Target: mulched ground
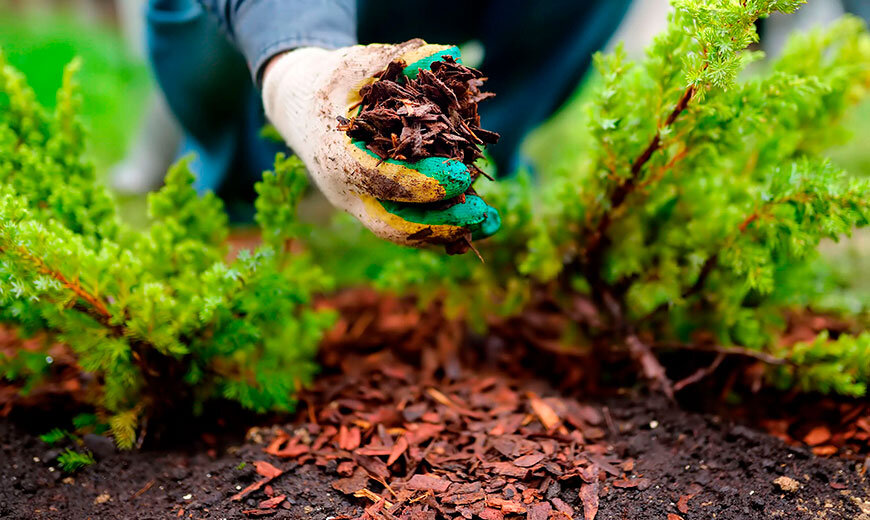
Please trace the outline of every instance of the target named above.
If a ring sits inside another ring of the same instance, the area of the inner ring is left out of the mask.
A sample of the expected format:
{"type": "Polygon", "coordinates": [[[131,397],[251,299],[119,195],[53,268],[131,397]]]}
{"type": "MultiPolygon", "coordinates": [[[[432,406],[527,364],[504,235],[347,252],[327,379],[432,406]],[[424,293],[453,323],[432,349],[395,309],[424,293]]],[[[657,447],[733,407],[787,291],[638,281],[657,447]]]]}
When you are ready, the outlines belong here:
{"type": "MultiPolygon", "coordinates": [[[[439,518],[559,520],[564,519],[831,519],[870,520],[870,489],[867,452],[843,446],[862,437],[861,419],[867,412],[866,403],[817,402],[820,411],[843,414],[839,422],[812,410],[810,422],[795,422],[783,405],[782,417],[741,406],[743,420],[751,420],[753,412],[781,426],[785,440],[807,437],[815,447],[833,445],[842,457],[825,458],[814,455],[811,447],[794,445],[716,415],[692,413],[658,396],[637,393],[593,398],[574,386],[565,387],[565,373],[579,361],[520,349],[500,341],[469,341],[461,325],[436,319],[438,309],[421,311],[411,303],[360,293],[350,293],[329,303],[342,309],[342,319],[327,339],[320,359],[325,373],[302,397],[298,414],[287,424],[263,426],[243,432],[252,419],[226,412],[217,429],[204,420],[183,417],[170,429],[186,440],[156,440],[139,452],[118,453],[103,438],[87,437],[84,442],[98,456],[98,463],[72,476],[62,474],[54,464],[60,449],[47,446],[34,435],[48,428],[18,403],[9,418],[0,419],[0,518],[109,519],[355,518],[425,520],[439,518]],[[559,367],[560,378],[547,380],[559,367]]],[[[775,401],[759,401],[759,408],[774,410],[775,401]]],[[[52,390],[61,396],[72,378],[52,390]]]]}
{"type": "MultiPolygon", "coordinates": [[[[836,459],[816,458],[807,449],[790,447],[775,438],[709,416],[687,413],[660,400],[642,397],[614,399],[606,404],[619,433],[606,433],[604,441],[624,461],[614,468],[638,486],[617,488],[614,483],[626,480],[608,474],[600,484],[598,519],[791,519],[870,519],[870,493],[860,465],[836,459]]],[[[192,454],[177,450],[110,453],[93,466],[71,477],[63,475],[46,461],[57,454],[33,436],[6,420],[0,421],[0,519],[161,519],[165,518],[228,519],[253,518],[242,512],[260,509],[263,501],[284,497],[267,518],[315,518],[358,517],[374,504],[368,498],[354,498],[333,488],[343,478],[338,464],[302,465],[264,453],[265,442],[274,433],[272,429],[256,432],[248,442],[214,457],[205,452],[192,454]],[[240,501],[231,500],[239,491],[263,478],[256,470],[256,461],[266,461],[284,473],[240,501]]],[[[526,518],[565,518],[554,512],[567,506],[579,520],[585,517],[577,480],[560,483],[556,479],[538,503],[538,511],[548,511],[547,516],[530,515],[526,518]]],[[[603,414],[603,405],[589,405],[603,414]]],[[[274,431],[293,431],[291,426],[274,431]]],[[[503,487],[499,498],[508,496],[503,487]]],[[[423,514],[406,518],[428,518],[423,514]]]]}

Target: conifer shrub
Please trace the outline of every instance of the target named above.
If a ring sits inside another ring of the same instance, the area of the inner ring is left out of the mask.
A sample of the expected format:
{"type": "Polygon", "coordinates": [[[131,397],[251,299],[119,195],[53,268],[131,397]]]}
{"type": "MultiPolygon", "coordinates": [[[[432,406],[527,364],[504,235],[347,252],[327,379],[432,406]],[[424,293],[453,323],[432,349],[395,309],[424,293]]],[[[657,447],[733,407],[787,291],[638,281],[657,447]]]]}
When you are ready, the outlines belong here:
{"type": "MultiPolygon", "coordinates": [[[[253,410],[288,410],[294,405],[293,395],[315,372],[313,358],[321,335],[334,319],[331,313],[312,309],[312,294],[330,287],[330,279],[305,253],[292,253],[290,244],[306,231],[296,219],[296,207],[307,181],[303,167],[296,157],[278,157],[274,169],[258,184],[257,219],[264,237],[264,245],[228,260],[228,221],[220,201],[213,195],[199,196],[192,186],[194,178],[184,160],[172,168],[162,189],[149,197],[150,228],[134,229],[121,222],[113,199],[96,180],[94,169],[82,156],[84,134],[77,117],[80,101],[74,77],[78,64],[74,61],[66,70],[54,111],[42,108],[23,77],[0,57],[0,320],[25,334],[43,330],[71,347],[82,370],[93,375],[89,395],[99,417],[110,426],[119,447],[133,447],[140,419],[180,405],[198,407],[211,398],[230,398],[253,410]]],[[[28,380],[27,388],[45,372],[51,359],[25,350],[0,360],[0,377],[28,380]]],[[[86,463],[82,458],[69,455],[71,467],[86,463]]]]}
{"type": "MultiPolygon", "coordinates": [[[[814,308],[833,290],[827,268],[817,250],[821,240],[844,237],[870,220],[870,186],[865,175],[848,175],[823,157],[826,149],[845,139],[840,120],[870,90],[870,38],[862,20],[848,17],[831,27],[793,36],[781,56],[762,63],[763,53],[748,48],[759,40],[754,23],[774,11],[792,12],[804,2],[797,0],[675,0],[666,32],[658,36],[639,62],[630,62],[621,48],[595,59],[598,75],[585,104],[584,119],[563,120],[546,141],[559,161],[544,165],[537,179],[524,175],[480,188],[504,218],[501,232],[480,246],[485,264],[444,257],[434,252],[402,256],[380,274],[381,286],[406,292],[410,286],[424,299],[444,297],[446,309],[482,325],[495,314],[513,316],[544,298],[574,320],[573,328],[563,332],[564,344],[622,346],[636,359],[645,374],[669,392],[670,384],[654,352],[661,346],[688,352],[696,348],[753,356],[780,363],[768,372],[771,382],[781,386],[797,384],[804,389],[864,395],[870,382],[870,345],[867,334],[840,336],[792,346],[781,343],[788,310],[814,308]],[[574,307],[578,295],[592,302],[601,319],[584,320],[574,307]]],[[[850,308],[857,329],[865,325],[870,300],[850,308]]]]}

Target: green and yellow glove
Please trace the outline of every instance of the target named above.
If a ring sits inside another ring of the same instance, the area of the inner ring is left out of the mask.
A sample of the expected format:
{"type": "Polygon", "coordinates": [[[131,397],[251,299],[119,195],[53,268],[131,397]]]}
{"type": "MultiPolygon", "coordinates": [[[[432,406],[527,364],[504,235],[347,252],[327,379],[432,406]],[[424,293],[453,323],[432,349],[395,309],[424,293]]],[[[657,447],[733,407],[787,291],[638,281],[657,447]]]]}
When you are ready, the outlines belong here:
{"type": "Polygon", "coordinates": [[[468,168],[459,161],[437,157],[428,158],[412,163],[392,159],[383,161],[360,142],[354,142],[338,128],[337,116],[351,117],[356,114],[360,87],[377,80],[373,77],[395,59],[401,59],[409,64],[403,71],[408,78],[414,78],[418,71],[447,55],[460,58],[457,47],[427,44],[421,40],[412,40],[399,45],[378,45],[356,46],[333,50],[314,48],[297,49],[275,59],[265,71],[263,97],[267,115],[295,153],[304,161],[316,183],[333,205],[351,213],[379,237],[401,244],[416,246],[432,243],[452,243],[471,231],[473,238],[484,238],[496,232],[500,226],[499,214],[479,197],[469,194],[463,202],[447,207],[438,203],[465,193],[472,181],[468,168]]]}

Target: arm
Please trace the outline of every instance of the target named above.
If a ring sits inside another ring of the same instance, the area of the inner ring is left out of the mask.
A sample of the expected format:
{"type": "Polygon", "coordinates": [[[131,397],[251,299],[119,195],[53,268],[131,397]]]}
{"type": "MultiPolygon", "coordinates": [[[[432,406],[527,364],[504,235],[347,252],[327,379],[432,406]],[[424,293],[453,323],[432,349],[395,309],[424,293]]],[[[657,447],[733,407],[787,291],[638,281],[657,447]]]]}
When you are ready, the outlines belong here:
{"type": "Polygon", "coordinates": [[[278,55],[299,47],[316,47],[330,49],[354,45],[356,41],[356,0],[199,0],[205,7],[216,16],[221,27],[244,55],[256,84],[261,87],[265,68],[271,59],[278,55]]]}

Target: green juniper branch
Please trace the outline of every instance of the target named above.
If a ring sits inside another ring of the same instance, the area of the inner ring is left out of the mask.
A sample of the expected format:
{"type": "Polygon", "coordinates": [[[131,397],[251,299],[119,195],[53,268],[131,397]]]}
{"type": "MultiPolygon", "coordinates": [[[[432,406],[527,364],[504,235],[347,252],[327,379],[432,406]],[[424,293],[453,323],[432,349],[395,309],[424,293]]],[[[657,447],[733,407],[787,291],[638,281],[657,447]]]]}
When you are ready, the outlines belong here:
{"type": "MultiPolygon", "coordinates": [[[[91,404],[112,430],[119,447],[133,447],[142,424],[151,416],[179,406],[191,406],[196,412],[209,398],[233,399],[254,410],[291,410],[296,392],[316,372],[313,357],[320,337],[333,320],[332,313],[310,309],[314,293],[330,287],[330,280],[306,253],[294,253],[278,243],[304,236],[306,229],[296,219],[296,209],[307,179],[298,159],[278,157],[274,173],[267,173],[257,188],[264,196],[256,204],[267,244],[227,262],[227,216],[215,194],[197,195],[187,161],[182,161],[168,172],[163,189],[149,197],[150,228],[141,232],[122,225],[110,194],[97,182],[93,168],[82,156],[85,135],[76,115],[80,104],[74,77],[77,61],[68,66],[53,114],[40,107],[21,75],[2,60],[0,56],[0,320],[24,332],[47,331],[69,346],[83,370],[94,373],[91,404]]],[[[24,380],[25,389],[44,371],[13,359],[0,359],[0,376],[24,380]]]]}
{"type": "MultiPolygon", "coordinates": [[[[836,286],[816,248],[823,239],[838,239],[870,223],[870,185],[835,168],[823,158],[826,148],[843,141],[842,117],[870,91],[870,37],[862,20],[847,17],[830,27],[793,36],[780,57],[744,70],[764,54],[746,49],[758,40],[754,22],[774,11],[792,12],[804,2],[796,0],[675,0],[667,31],[658,36],[638,64],[629,62],[619,46],[612,54],[596,56],[598,75],[584,98],[586,132],[574,114],[555,124],[546,141],[559,159],[540,166],[540,180],[506,180],[484,188],[486,197],[505,215],[502,233],[479,245],[487,264],[474,266],[428,253],[401,259],[383,271],[380,284],[399,291],[414,286],[424,300],[437,293],[446,296],[445,308],[465,310],[473,324],[491,321],[493,312],[511,316],[540,301],[558,305],[567,317],[578,315],[572,307],[578,295],[595,304],[594,318],[578,317],[564,336],[598,349],[626,346],[649,377],[662,372],[651,356],[655,344],[690,345],[698,334],[723,347],[727,356],[750,350],[763,358],[778,350],[788,310],[829,299],[836,286]]],[[[802,358],[823,375],[834,361],[818,356],[802,358]]],[[[860,387],[840,381],[824,388],[853,394],[860,387]]],[[[865,373],[850,369],[844,379],[861,384],[865,373]]],[[[858,342],[861,363],[870,363],[870,350],[858,342]]],[[[816,376],[805,386],[822,385],[816,376]]]]}

